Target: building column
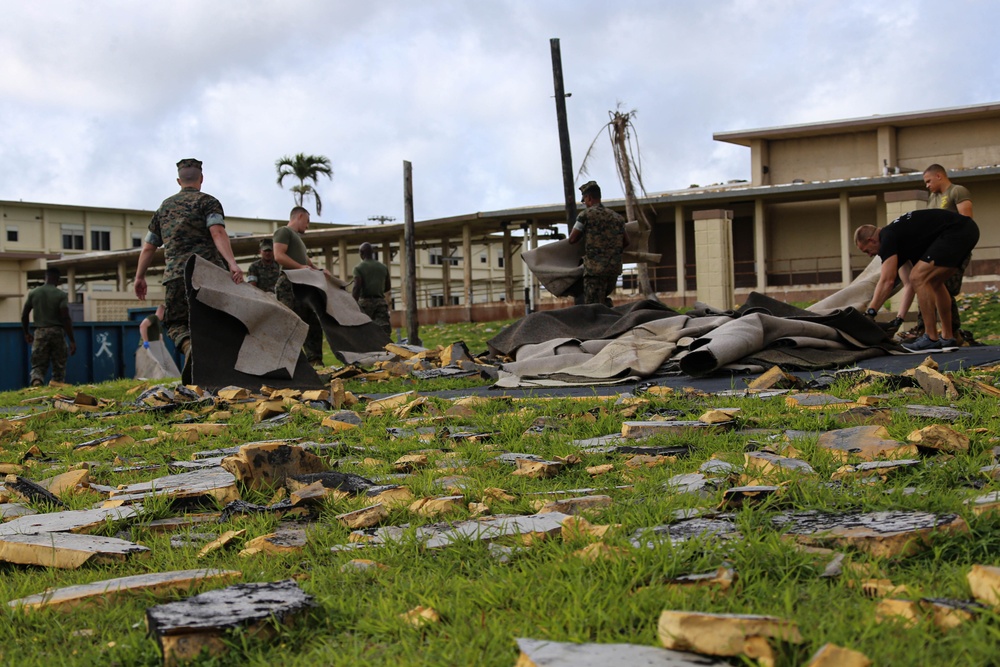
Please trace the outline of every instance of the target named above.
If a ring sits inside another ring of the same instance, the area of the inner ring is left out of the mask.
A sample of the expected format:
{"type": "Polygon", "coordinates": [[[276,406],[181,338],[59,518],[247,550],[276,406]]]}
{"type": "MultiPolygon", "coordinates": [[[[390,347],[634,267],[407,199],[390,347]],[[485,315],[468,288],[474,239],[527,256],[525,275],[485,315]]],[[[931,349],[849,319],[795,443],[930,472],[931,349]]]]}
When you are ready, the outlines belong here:
{"type": "Polygon", "coordinates": [[[686,296],[686,259],[685,228],[684,211],[683,207],[678,205],[674,208],[675,216],[675,252],[677,292],[682,298],[686,296]]]}
{"type": "Polygon", "coordinates": [[[333,250],[331,246],[328,245],[323,247],[324,257],[324,265],[326,270],[332,275],[333,271],[333,250]]]}
{"type": "MultiPolygon", "coordinates": [[[[532,272],[530,276],[531,284],[531,290],[533,309],[536,309],[540,299],[540,283],[532,272]]],[[[532,221],[530,225],[530,245],[529,249],[534,250],[538,248],[538,227],[537,222],[532,221]]]]}
{"type": "Polygon", "coordinates": [[[462,229],[463,239],[462,238],[464,263],[463,266],[463,278],[465,295],[464,304],[471,309],[473,302],[472,262],[471,228],[469,224],[465,224],[462,229]]]}
{"type": "Polygon", "coordinates": [[[850,215],[850,203],[848,193],[842,191],[839,196],[839,214],[841,247],[842,285],[847,286],[853,279],[851,264],[851,249],[853,245],[853,230],[851,226],[850,215]]]}
{"type": "Polygon", "coordinates": [[[68,300],[70,304],[75,303],[76,289],[76,271],[75,267],[69,267],[67,270],[67,288],[68,300]]]}
{"type": "Polygon", "coordinates": [[[767,281],[767,277],[766,264],[767,260],[766,245],[766,225],[764,201],[761,199],[756,199],[754,203],[754,247],[756,278],[756,291],[762,294],[766,293],[767,281]]]}
{"type": "Polygon", "coordinates": [[[441,273],[444,305],[451,305],[451,296],[450,273],[451,260],[450,241],[449,237],[442,238],[441,254],[442,260],[441,269],[441,273]]]}
{"type": "Polygon", "coordinates": [[[348,280],[347,271],[347,240],[342,238],[338,243],[338,252],[339,274],[340,281],[346,282],[348,280]]]}
{"type": "Polygon", "coordinates": [[[887,224],[904,214],[914,210],[925,209],[927,205],[928,193],[926,190],[909,190],[905,191],[888,192],[884,194],[885,207],[885,219],[887,224]]]}
{"type": "Polygon", "coordinates": [[[120,292],[125,292],[127,288],[127,281],[126,264],[124,260],[122,260],[117,263],[117,274],[116,289],[120,292]]]}
{"type": "Polygon", "coordinates": [[[404,287],[407,270],[405,235],[401,234],[399,240],[399,278],[398,285],[400,296],[400,310],[405,313],[407,309],[407,291],[404,287]]]}
{"type": "Polygon", "coordinates": [[[504,275],[504,293],[506,302],[511,303],[514,299],[512,256],[511,247],[511,232],[508,225],[504,223],[503,230],[502,252],[504,275]]]}
{"type": "Polygon", "coordinates": [[[715,209],[694,212],[697,291],[697,300],[723,310],[733,309],[735,305],[734,292],[734,266],[732,252],[732,224],[733,212],[729,210],[715,209]]]}

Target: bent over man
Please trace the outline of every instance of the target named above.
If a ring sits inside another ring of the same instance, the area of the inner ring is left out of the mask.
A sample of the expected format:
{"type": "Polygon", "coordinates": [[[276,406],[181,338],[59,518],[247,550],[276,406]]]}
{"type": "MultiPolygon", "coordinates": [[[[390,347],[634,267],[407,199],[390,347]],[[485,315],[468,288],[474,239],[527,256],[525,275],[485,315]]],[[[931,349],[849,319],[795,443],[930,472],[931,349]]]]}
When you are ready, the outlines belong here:
{"type": "Polygon", "coordinates": [[[899,269],[908,262],[913,264],[909,274],[909,280],[924,318],[926,329],[924,335],[904,347],[911,351],[931,350],[955,346],[957,342],[951,316],[951,298],[944,284],[955,273],[979,240],[979,228],[972,218],[944,209],[924,209],[907,213],[881,229],[866,224],[856,229],[855,240],[857,247],[871,257],[877,255],[882,259],[881,273],[866,315],[873,317],[890,296],[899,269]],[[941,321],[941,336],[937,335],[937,318],[941,321]]]}

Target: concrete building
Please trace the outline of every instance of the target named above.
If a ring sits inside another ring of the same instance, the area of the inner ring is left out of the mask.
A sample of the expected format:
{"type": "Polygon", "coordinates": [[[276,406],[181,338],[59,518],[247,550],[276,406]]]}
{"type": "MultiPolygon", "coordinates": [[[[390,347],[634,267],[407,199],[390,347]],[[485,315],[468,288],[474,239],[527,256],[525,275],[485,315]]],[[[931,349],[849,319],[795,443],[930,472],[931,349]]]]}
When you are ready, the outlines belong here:
{"type": "MultiPolygon", "coordinates": [[[[832,293],[850,281],[869,261],[852,243],[854,227],[866,223],[884,225],[902,213],[926,205],[921,171],[934,162],[944,165],[953,181],[969,187],[982,236],[966,278],[967,292],[1000,283],[1000,102],[964,107],[798,125],[716,133],[714,139],[748,147],[749,179],[650,195],[640,202],[653,224],[651,250],[662,254],[662,261],[648,270],[659,298],[671,305],[689,305],[698,299],[722,308],[738,303],[752,290],[786,301],[812,301],[832,293]]],[[[525,294],[541,307],[566,304],[545,298],[524,271],[518,252],[566,229],[564,205],[551,204],[416,222],[418,304],[422,322],[483,320],[523,315],[525,294]]],[[[84,317],[96,320],[123,319],[126,308],[136,305],[129,286],[139,251],[130,249],[144,231],[151,212],[0,202],[3,218],[0,242],[0,318],[16,319],[30,277],[39,277],[44,263],[56,266],[78,283],[90,285],[83,297],[84,317]]],[[[371,242],[392,270],[395,308],[401,308],[403,224],[359,227],[315,225],[306,236],[307,246],[334,275],[349,280],[360,242],[371,242]]],[[[282,222],[228,218],[229,232],[252,235],[233,239],[234,250],[244,267],[256,253],[258,235],[269,233],[282,222]]],[[[617,300],[636,298],[634,274],[627,273],[617,300]]],[[[608,199],[604,204],[623,212],[624,202],[608,199]]]]}

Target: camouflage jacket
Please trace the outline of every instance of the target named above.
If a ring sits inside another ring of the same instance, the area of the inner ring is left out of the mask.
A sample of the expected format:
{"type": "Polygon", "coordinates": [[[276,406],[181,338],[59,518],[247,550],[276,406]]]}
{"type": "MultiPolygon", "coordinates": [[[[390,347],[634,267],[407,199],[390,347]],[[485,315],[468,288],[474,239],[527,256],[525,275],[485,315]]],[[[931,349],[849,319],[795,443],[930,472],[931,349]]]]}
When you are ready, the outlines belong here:
{"type": "Polygon", "coordinates": [[[599,204],[578,213],[577,222],[583,226],[584,246],[584,275],[620,275],[622,268],[623,236],[625,221],[621,215],[599,204]]]}
{"type": "Polygon", "coordinates": [[[214,225],[224,225],[224,213],[220,202],[215,198],[194,188],[185,187],[178,193],[164,200],[150,221],[145,240],[155,246],[164,248],[166,266],[163,276],[163,282],[183,278],[184,266],[191,255],[196,254],[223,268],[228,268],[212,238],[209,228],[214,225]]]}
{"type": "Polygon", "coordinates": [[[264,263],[260,258],[249,265],[246,275],[247,282],[252,283],[260,289],[269,292],[275,292],[275,288],[278,278],[281,274],[281,267],[277,262],[272,260],[269,264],[264,263]]]}

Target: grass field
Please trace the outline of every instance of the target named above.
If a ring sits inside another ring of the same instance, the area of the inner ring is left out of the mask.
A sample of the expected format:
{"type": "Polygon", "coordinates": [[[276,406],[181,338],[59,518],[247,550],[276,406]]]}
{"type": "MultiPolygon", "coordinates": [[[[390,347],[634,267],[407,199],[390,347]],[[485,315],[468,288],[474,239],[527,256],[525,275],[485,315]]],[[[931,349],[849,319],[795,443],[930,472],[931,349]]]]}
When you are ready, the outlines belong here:
{"type": "MultiPolygon", "coordinates": [[[[324,460],[333,469],[408,488],[415,499],[462,496],[447,515],[425,517],[406,504],[390,507],[380,526],[405,526],[398,541],[354,551],[335,550],[353,538],[336,516],[366,506],[364,496],[322,500],[309,516],[285,517],[266,512],[164,533],[153,529],[151,521],[181,514],[221,510],[212,500],[182,508],[159,498],[146,503],[140,520],[98,526],[95,533],[130,540],[150,548],[146,557],[67,570],[0,563],[0,598],[5,602],[54,588],[124,576],[205,567],[239,570],[245,583],[296,579],[315,604],[296,624],[280,625],[269,639],[235,629],[222,639],[229,652],[195,661],[204,665],[515,665],[517,638],[661,646],[656,624],[662,610],[774,615],[797,623],[803,643],[773,642],[777,665],[805,665],[814,651],[828,641],[864,653],[877,665],[995,665],[1000,628],[996,611],[987,607],[947,631],[935,625],[929,612],[907,623],[877,620],[880,597],[889,586],[905,586],[890,597],[970,599],[966,576],[974,564],[1000,566],[1000,514],[973,512],[965,502],[999,488],[985,467],[995,462],[1000,426],[996,398],[967,390],[956,398],[937,397],[885,380],[863,387],[845,377],[826,392],[842,399],[884,396],[871,420],[884,422],[889,438],[904,444],[915,430],[939,422],[969,438],[968,450],[946,453],[921,450],[914,465],[881,476],[835,475],[844,463],[820,445],[820,434],[844,428],[843,407],[817,411],[788,407],[784,396],[737,398],[679,393],[616,399],[487,401],[444,415],[454,404],[432,396],[406,418],[366,413],[365,402],[354,406],[362,425],[336,432],[320,424],[324,415],[300,410],[286,423],[261,431],[252,411],[228,405],[190,405],[172,412],[137,412],[133,380],[67,389],[41,388],[0,394],[9,418],[46,404],[39,398],[84,391],[124,414],[108,417],[58,412],[0,424],[0,462],[36,481],[86,465],[91,484],[115,487],[167,475],[170,461],[190,461],[195,452],[288,437],[343,445],[324,460]],[[804,509],[832,513],[898,511],[959,515],[969,530],[933,534],[909,556],[875,555],[858,546],[831,545],[833,553],[810,552],[783,536],[774,518],[804,509]],[[437,550],[422,547],[415,529],[438,522],[470,520],[482,502],[489,514],[531,515],[547,500],[606,494],[611,502],[586,516],[592,524],[609,527],[603,537],[577,532],[490,544],[467,539],[437,550]],[[583,452],[576,441],[621,432],[624,422],[668,419],[695,420],[711,408],[739,408],[734,424],[718,431],[655,435],[639,445],[686,448],[686,453],[637,465],[630,454],[583,452]],[[636,546],[632,538],[690,510],[727,514],[739,535],[636,546]],[[306,545],[289,553],[239,555],[250,539],[287,529],[305,529],[306,545]],[[677,475],[696,472],[710,459],[731,464],[732,472],[716,476],[717,489],[683,494],[668,482],[677,475]],[[814,473],[746,469],[746,453],[764,449],[809,463],[814,473]],[[515,476],[515,467],[496,459],[504,451],[564,462],[554,477],[515,476]],[[724,508],[726,489],[749,482],[775,485],[779,491],[724,508]],[[677,577],[731,567],[736,580],[730,585],[678,585],[677,577]],[[228,424],[223,433],[188,442],[178,433],[180,423],[218,420],[228,424]],[[905,405],[954,406],[963,413],[952,422],[909,415],[905,405]],[[110,448],[74,449],[81,443],[112,433],[128,434],[134,441],[110,448]],[[246,530],[230,546],[196,557],[206,540],[231,530],[246,530]],[[440,620],[415,626],[401,617],[418,606],[434,608],[440,620]],[[844,554],[843,574],[820,576],[837,553],[844,554]],[[425,454],[404,477],[400,456],[425,454]],[[379,566],[359,567],[355,559],[373,560],[379,566]],[[459,432],[480,434],[475,440],[452,436],[459,432]]],[[[187,597],[187,593],[144,593],[71,611],[8,609],[0,623],[0,665],[159,665],[162,656],[143,625],[147,607],[187,597]]],[[[1000,334],[1000,307],[994,294],[967,296],[965,326],[987,343],[1000,334]]],[[[473,352],[483,349],[496,324],[467,328],[423,327],[420,334],[428,346],[464,340],[473,352]]],[[[85,509],[105,499],[102,493],[86,488],[60,496],[70,509],[85,509]]],[[[240,496],[253,503],[269,504],[277,489],[241,489],[240,496]]],[[[1000,386],[1000,368],[961,373],[992,387],[1000,386]]],[[[445,385],[429,380],[401,386],[425,395],[445,385]]],[[[374,393],[373,385],[351,382],[348,390],[374,393]]],[[[202,584],[191,592],[203,592],[223,584],[202,584]]]]}

